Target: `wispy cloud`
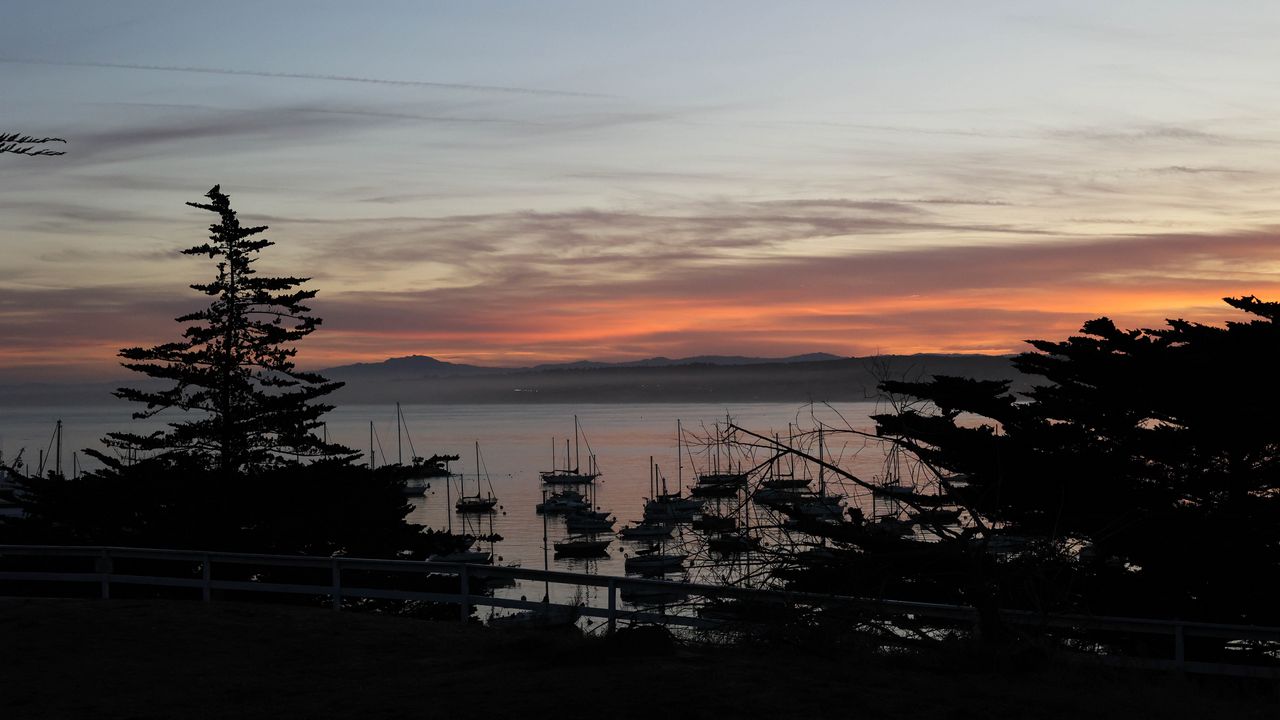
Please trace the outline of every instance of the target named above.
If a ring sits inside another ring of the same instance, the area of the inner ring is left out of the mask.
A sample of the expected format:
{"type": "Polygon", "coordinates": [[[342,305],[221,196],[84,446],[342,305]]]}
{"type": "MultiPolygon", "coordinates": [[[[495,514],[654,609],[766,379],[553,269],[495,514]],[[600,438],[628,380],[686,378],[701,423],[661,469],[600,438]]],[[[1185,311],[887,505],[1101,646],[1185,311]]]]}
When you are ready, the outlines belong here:
{"type": "Polygon", "coordinates": [[[162,151],[172,157],[174,148],[178,147],[184,155],[197,156],[214,152],[223,155],[239,151],[258,153],[274,148],[289,148],[319,137],[365,130],[377,123],[391,122],[394,118],[385,118],[373,113],[301,113],[291,107],[266,107],[250,110],[213,112],[149,119],[129,125],[80,133],[75,140],[75,154],[70,162],[79,168],[96,163],[136,160],[162,151]],[[207,141],[222,142],[217,148],[204,147],[198,144],[207,141]]]}
{"type": "Polygon", "coordinates": [[[81,62],[10,58],[0,58],[1,63],[132,70],[221,75],[359,83],[399,87],[456,90],[460,91],[584,98],[607,96],[601,94],[547,89],[395,79],[375,78],[330,74],[299,73],[217,68],[96,62],[81,62]]]}
{"type": "Polygon", "coordinates": [[[1245,263],[1280,263],[1275,233],[1245,233],[1227,236],[1153,235],[993,247],[907,249],[832,257],[805,257],[723,265],[680,264],[651,275],[626,278],[532,271],[524,262],[497,269],[475,285],[408,292],[337,293],[319,300],[334,347],[350,352],[387,347],[474,359],[499,358],[512,347],[549,357],[617,357],[629,351],[652,354],[696,347],[736,352],[822,347],[851,353],[925,351],[1016,351],[1024,338],[1057,336],[1076,330],[1084,320],[1103,313],[1131,323],[1160,324],[1165,317],[1194,312],[1195,319],[1213,319],[1231,314],[1217,299],[1230,294],[1277,295],[1280,283],[1265,272],[1234,271],[1245,263]]]}
{"type": "MultiPolygon", "coordinates": [[[[385,111],[356,108],[301,106],[283,106],[276,109],[282,113],[313,113],[365,117],[378,119],[420,121],[432,123],[462,124],[489,123],[536,126],[541,123],[524,120],[503,118],[385,111]]],[[[165,110],[187,110],[222,113],[254,113],[258,109],[213,106],[209,105],[165,103],[114,102],[97,104],[124,107],[151,108],[165,110]]]]}
{"type": "Polygon", "coordinates": [[[1196,167],[1180,165],[1173,165],[1164,167],[1152,168],[1151,172],[1162,174],[1180,174],[1193,175],[1210,174],[1233,175],[1255,175],[1258,171],[1223,167],[1196,167]]]}
{"type": "Polygon", "coordinates": [[[1274,145],[1277,141],[1269,139],[1244,137],[1175,125],[1149,125],[1132,128],[1107,128],[1103,127],[1054,129],[1046,132],[1047,137],[1103,143],[1120,143],[1129,144],[1161,141],[1215,145],[1239,144],[1250,145],[1274,145]]]}
{"type": "MultiPolygon", "coordinates": [[[[1028,337],[1057,337],[1075,330],[1085,319],[1106,313],[1127,324],[1159,324],[1166,316],[1188,314],[1199,320],[1229,316],[1217,299],[1233,293],[1280,297],[1280,283],[1265,268],[1280,262],[1280,231],[1225,234],[1148,234],[952,246],[848,247],[823,254],[759,255],[776,241],[756,233],[769,223],[797,221],[772,203],[752,206],[761,216],[710,216],[696,219],[597,212],[536,213],[448,218],[422,238],[419,226],[387,241],[374,227],[331,247],[309,247],[310,258],[297,263],[302,275],[320,269],[311,285],[322,291],[313,305],[326,323],[303,347],[304,362],[316,366],[416,352],[464,360],[518,364],[534,359],[613,358],[717,352],[776,354],[816,348],[845,353],[940,351],[1014,352],[1028,337]],[[398,265],[422,280],[418,288],[354,290],[326,280],[324,268],[340,262],[380,267],[375,277],[386,278],[398,265]],[[717,237],[730,246],[753,248],[723,255],[719,247],[687,244],[687,236],[717,237]],[[730,232],[742,222],[751,231],[739,238],[730,232]],[[669,235],[685,222],[693,222],[674,241],[669,235]],[[608,227],[623,236],[599,236],[608,227]]],[[[5,364],[15,365],[98,357],[105,366],[120,346],[160,342],[178,332],[170,319],[199,305],[203,299],[175,287],[166,290],[112,286],[62,289],[8,288],[0,302],[0,335],[6,337],[5,364]]],[[[885,220],[919,221],[889,206],[885,220]]],[[[297,235],[281,225],[272,226],[277,239],[297,235]]]]}

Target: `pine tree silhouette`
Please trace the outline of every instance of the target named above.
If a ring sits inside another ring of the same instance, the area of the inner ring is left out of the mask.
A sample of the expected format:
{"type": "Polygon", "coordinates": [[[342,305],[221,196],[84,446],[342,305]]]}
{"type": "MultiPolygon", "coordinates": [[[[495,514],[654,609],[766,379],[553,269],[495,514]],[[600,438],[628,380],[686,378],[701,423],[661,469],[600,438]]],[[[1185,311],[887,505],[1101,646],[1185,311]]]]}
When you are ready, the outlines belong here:
{"type": "MultiPolygon", "coordinates": [[[[181,251],[219,261],[214,281],[190,286],[210,298],[208,307],[175,319],[188,324],[181,340],[148,348],[133,347],[120,350],[124,368],[173,383],[165,390],[119,388],[114,395],[147,406],[133,417],[148,418],[170,409],[195,416],[169,423],[169,429],[149,434],[109,433],[105,441],[109,446],[160,455],[184,455],[200,459],[223,473],[247,473],[318,457],[351,457],[355,451],[340,445],[326,443],[316,435],[321,416],[334,407],[317,400],[342,386],[317,374],[298,370],[294,365],[295,345],[322,323],[305,304],[317,291],[298,289],[308,278],[259,276],[253,269],[259,252],[275,243],[259,236],[267,226],[242,227],[228,197],[215,185],[206,195],[208,202],[186,204],[218,214],[218,221],[210,225],[210,241],[181,251]]],[[[118,464],[120,460],[93,453],[107,464],[118,464]]]]}
{"type": "Polygon", "coordinates": [[[65,139],[53,137],[38,137],[30,136],[19,133],[10,133],[0,132],[0,154],[10,154],[32,156],[58,156],[66,154],[65,151],[57,151],[42,146],[52,143],[66,143],[65,139]]]}

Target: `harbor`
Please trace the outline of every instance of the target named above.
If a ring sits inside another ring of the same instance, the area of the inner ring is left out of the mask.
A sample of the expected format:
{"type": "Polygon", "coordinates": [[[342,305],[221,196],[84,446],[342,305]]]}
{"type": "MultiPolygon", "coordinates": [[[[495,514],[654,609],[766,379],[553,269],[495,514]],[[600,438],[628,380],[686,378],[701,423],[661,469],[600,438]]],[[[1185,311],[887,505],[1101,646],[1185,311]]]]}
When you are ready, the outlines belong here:
{"type": "MultiPolygon", "coordinates": [[[[817,435],[787,438],[788,434],[841,423],[861,432],[871,431],[874,402],[826,406],[762,403],[716,406],[702,404],[489,406],[347,405],[328,413],[324,429],[331,441],[372,449],[374,466],[408,465],[412,456],[459,457],[447,464],[451,476],[419,480],[422,494],[407,495],[409,522],[477,538],[474,544],[455,559],[513,568],[656,578],[670,581],[767,588],[780,586],[772,573],[782,561],[821,550],[824,541],[795,527],[806,515],[786,512],[793,499],[804,499],[806,509],[825,496],[827,520],[847,524],[846,507],[865,506],[864,515],[872,516],[872,496],[815,465],[791,458],[770,461],[777,454],[753,439],[729,434],[731,422],[795,443],[817,455],[817,435]],[[545,502],[577,495],[583,499],[559,511],[538,512],[545,502]],[[463,497],[485,500],[477,512],[458,512],[463,497]]],[[[32,409],[0,426],[8,447],[43,423],[35,414],[62,412],[66,448],[94,444],[96,436],[113,427],[113,418],[90,409],[32,409]]],[[[820,452],[828,461],[860,477],[879,477],[884,471],[885,453],[858,436],[847,434],[825,438],[820,452]]],[[[572,604],[592,600],[598,589],[549,586],[519,580],[494,590],[496,596],[572,604]]],[[[628,592],[621,601],[639,606],[672,600],[669,593],[648,597],[628,592]]]]}

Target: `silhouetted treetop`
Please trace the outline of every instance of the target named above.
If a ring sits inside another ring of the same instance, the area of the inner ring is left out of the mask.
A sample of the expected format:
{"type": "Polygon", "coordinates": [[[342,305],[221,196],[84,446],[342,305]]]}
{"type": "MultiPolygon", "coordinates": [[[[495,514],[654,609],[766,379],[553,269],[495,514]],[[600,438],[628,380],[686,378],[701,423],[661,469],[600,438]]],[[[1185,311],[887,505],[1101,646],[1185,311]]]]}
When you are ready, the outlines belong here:
{"type": "Polygon", "coordinates": [[[57,156],[64,155],[66,151],[57,151],[44,146],[50,143],[66,143],[65,139],[54,137],[43,137],[29,136],[24,134],[0,132],[0,154],[10,154],[30,156],[57,156]]]}
{"type": "Polygon", "coordinates": [[[1085,322],[1080,334],[1061,341],[1030,340],[1035,349],[1012,360],[1020,371],[1044,379],[1022,398],[1013,395],[1006,384],[942,377],[923,382],[886,382],[882,389],[928,402],[905,405],[900,412],[875,416],[879,433],[895,440],[945,477],[964,477],[957,493],[969,511],[1008,534],[1038,539],[1042,576],[1052,566],[1078,602],[1097,611],[1149,615],[1153,612],[1275,624],[1279,597],[1261,590],[1256,579],[1280,572],[1280,373],[1280,304],[1251,297],[1227,298],[1225,302],[1252,317],[1215,326],[1179,319],[1162,328],[1124,330],[1105,317],[1085,322]]]}
{"type": "Polygon", "coordinates": [[[228,196],[216,185],[206,195],[209,201],[186,204],[217,214],[208,241],[181,252],[217,260],[214,280],[189,286],[209,298],[209,306],[175,319],[187,324],[181,340],[148,348],[134,347],[122,349],[123,367],[173,384],[162,391],[120,388],[116,396],[146,405],[134,418],[148,418],[170,409],[192,414],[189,418],[169,423],[169,430],[144,436],[130,433],[110,433],[107,443],[120,448],[202,457],[223,473],[247,472],[309,458],[352,455],[351,449],[323,442],[316,434],[322,415],[333,407],[317,400],[343,385],[294,367],[295,345],[321,324],[305,303],[316,295],[316,291],[298,289],[308,278],[263,276],[256,273],[257,254],[274,243],[261,236],[266,226],[241,226],[228,196]]]}

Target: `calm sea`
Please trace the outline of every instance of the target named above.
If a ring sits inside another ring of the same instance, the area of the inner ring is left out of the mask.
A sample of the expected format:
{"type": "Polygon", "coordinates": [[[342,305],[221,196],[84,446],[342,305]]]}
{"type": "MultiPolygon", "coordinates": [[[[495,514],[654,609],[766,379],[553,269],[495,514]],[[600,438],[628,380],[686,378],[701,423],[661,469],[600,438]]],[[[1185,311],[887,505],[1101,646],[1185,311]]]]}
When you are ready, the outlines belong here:
{"type": "MultiPolygon", "coordinates": [[[[469,495],[477,488],[476,442],[483,462],[479,480],[484,493],[491,487],[501,506],[492,516],[465,518],[454,513],[445,495],[457,499],[458,480],[447,493],[443,480],[434,480],[427,496],[410,500],[416,505],[408,519],[433,527],[483,534],[494,532],[504,538],[491,547],[499,564],[544,567],[544,518],[534,510],[542,495],[538,472],[551,469],[554,448],[556,467],[563,467],[566,438],[572,456],[575,413],[582,431],[578,450],[585,468],[588,448],[595,453],[602,475],[595,488],[595,505],[616,515],[615,529],[641,517],[644,498],[650,497],[648,465],[652,456],[671,491],[692,484],[694,473],[710,468],[714,449],[706,444],[728,415],[737,424],[766,436],[816,428],[819,421],[829,426],[873,432],[872,413],[885,409],[870,402],[823,405],[762,403],[723,405],[692,404],[484,405],[406,405],[398,442],[395,406],[346,405],[326,416],[329,438],[369,453],[371,422],[377,464],[437,453],[458,454],[462,459],[452,465],[469,495]],[[677,420],[681,421],[688,446],[677,460],[677,420]]],[[[25,447],[24,458],[33,469],[43,451],[50,469],[54,422],[63,422],[63,469],[72,472],[72,452],[95,445],[106,432],[125,429],[143,431],[160,426],[165,420],[132,421],[128,404],[105,406],[44,408],[34,407],[6,410],[0,418],[0,447],[8,460],[25,447]]],[[[879,445],[849,433],[826,433],[826,457],[863,479],[882,474],[886,456],[879,445]]],[[[622,575],[624,553],[634,552],[637,545],[614,539],[607,558],[596,560],[557,559],[548,552],[546,562],[552,569],[622,575]]],[[[728,566],[699,548],[697,536],[686,528],[670,544],[691,553],[687,578],[696,581],[714,581],[728,566]]],[[[748,466],[768,460],[768,452],[739,446],[731,462],[748,466]]],[[[567,536],[563,520],[553,515],[545,524],[550,543],[567,536]]],[[[503,594],[542,597],[542,588],[516,588],[503,594]]],[[[844,486],[850,502],[870,507],[854,486],[844,486]]],[[[756,517],[751,520],[767,533],[768,518],[756,517]]],[[[815,438],[798,439],[816,455],[815,438]]],[[[736,560],[738,573],[752,562],[749,557],[736,560]]],[[[816,475],[816,471],[798,465],[796,473],[816,475]]],[[[843,486],[832,480],[830,490],[840,492],[843,486]]],[[[722,449],[720,466],[730,463],[722,449]]],[[[85,468],[83,452],[75,458],[85,468]]]]}

